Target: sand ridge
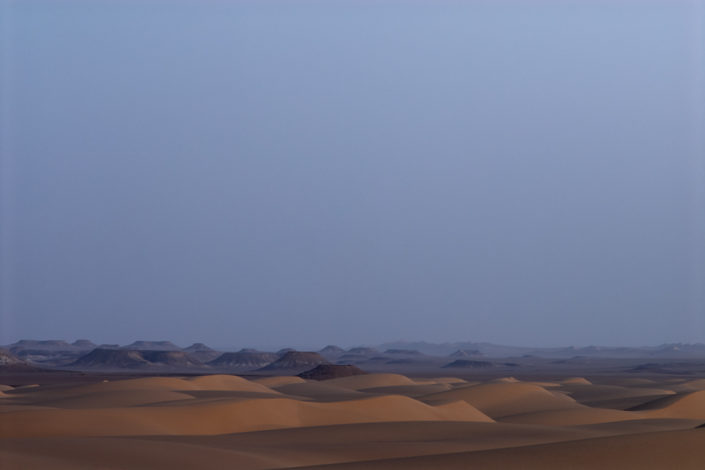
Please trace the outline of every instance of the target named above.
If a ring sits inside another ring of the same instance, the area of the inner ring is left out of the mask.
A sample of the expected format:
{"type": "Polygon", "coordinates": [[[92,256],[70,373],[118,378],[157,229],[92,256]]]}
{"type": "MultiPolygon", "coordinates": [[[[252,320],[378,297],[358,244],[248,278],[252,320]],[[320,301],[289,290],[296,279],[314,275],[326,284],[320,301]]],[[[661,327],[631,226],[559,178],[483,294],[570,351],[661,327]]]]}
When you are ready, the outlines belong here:
{"type": "MultiPolygon", "coordinates": [[[[692,379],[619,381],[608,383],[572,379],[523,381],[511,378],[470,381],[448,377],[415,379],[400,374],[378,373],[324,380],[307,380],[293,376],[246,378],[226,374],[190,377],[146,377],[79,383],[4,388],[0,393],[0,462],[3,470],[17,468],[205,468],[280,469],[310,465],[330,465],[335,468],[463,468],[460,462],[504,462],[498,467],[516,468],[519,456],[531,460],[524,468],[542,468],[538,463],[565,464],[560,455],[568,455],[568,449],[580,456],[592,445],[602,446],[628,436],[627,447],[651,441],[637,436],[663,434],[667,448],[686,453],[675,461],[686,469],[698,452],[686,452],[681,444],[671,442],[674,433],[688,431],[705,422],[705,390],[696,390],[701,382],[692,379]],[[626,406],[638,398],[638,406],[626,406]],[[609,401],[612,409],[599,406],[609,401]]],[[[643,462],[636,452],[629,451],[614,462],[643,462]]],[[[687,443],[699,442],[701,434],[684,433],[687,443]]]]}

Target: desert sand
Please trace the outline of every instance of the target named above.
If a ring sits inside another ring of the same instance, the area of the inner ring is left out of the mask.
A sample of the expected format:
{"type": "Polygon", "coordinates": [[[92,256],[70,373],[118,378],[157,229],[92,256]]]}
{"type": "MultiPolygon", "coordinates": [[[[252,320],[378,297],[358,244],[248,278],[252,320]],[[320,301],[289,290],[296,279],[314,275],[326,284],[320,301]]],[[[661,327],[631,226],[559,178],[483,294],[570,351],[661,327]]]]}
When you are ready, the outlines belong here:
{"type": "Polygon", "coordinates": [[[319,468],[343,469],[590,468],[705,469],[705,382],[700,378],[660,378],[610,377],[607,384],[593,378],[570,377],[535,380],[496,377],[484,380],[467,380],[457,377],[415,377],[392,373],[378,373],[315,381],[293,376],[249,377],[218,375],[167,377],[57,379],[29,387],[0,382],[0,469],[31,468],[56,469],[120,468],[141,469],[254,469],[319,468]]]}

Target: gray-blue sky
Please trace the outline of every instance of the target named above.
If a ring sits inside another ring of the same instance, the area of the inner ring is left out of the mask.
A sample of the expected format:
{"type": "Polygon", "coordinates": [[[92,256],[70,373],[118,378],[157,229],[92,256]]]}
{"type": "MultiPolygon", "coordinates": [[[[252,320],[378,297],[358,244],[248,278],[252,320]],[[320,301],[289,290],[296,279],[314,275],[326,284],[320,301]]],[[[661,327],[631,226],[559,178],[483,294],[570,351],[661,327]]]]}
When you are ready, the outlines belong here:
{"type": "Polygon", "coordinates": [[[125,342],[143,338],[230,345],[348,345],[398,339],[479,340],[526,345],[633,344],[705,340],[705,163],[705,47],[703,2],[327,2],[61,2],[2,2],[2,300],[0,344],[26,337],[125,342]]]}

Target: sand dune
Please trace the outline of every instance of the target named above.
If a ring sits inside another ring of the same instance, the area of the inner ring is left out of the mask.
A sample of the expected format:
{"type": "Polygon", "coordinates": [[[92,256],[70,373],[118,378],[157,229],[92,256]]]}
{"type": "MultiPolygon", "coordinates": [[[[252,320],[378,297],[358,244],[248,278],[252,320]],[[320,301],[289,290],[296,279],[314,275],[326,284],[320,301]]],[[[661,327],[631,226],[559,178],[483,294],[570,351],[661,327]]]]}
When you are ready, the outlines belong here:
{"type": "Polygon", "coordinates": [[[272,389],[263,384],[253,382],[237,376],[229,375],[208,375],[186,380],[203,390],[217,390],[242,391],[268,393],[273,393],[272,389]]]}
{"type": "Polygon", "coordinates": [[[633,408],[633,410],[645,413],[652,417],[688,418],[691,419],[705,419],[705,390],[661,398],[633,408]]]}
{"type": "Polygon", "coordinates": [[[65,396],[55,398],[42,396],[26,402],[43,407],[62,408],[113,408],[137,406],[142,405],[193,399],[193,397],[185,393],[166,390],[113,390],[109,391],[105,391],[65,396]]]}
{"type": "Polygon", "coordinates": [[[248,379],[230,375],[187,377],[146,377],[117,380],[4,388],[0,393],[0,467],[61,469],[100,468],[168,469],[179,468],[236,468],[257,470],[326,465],[331,468],[594,468],[586,462],[609,468],[692,468],[701,456],[702,432],[692,430],[705,421],[705,390],[689,391],[700,386],[698,379],[634,381],[632,387],[617,379],[607,384],[574,379],[520,381],[514,378],[492,379],[479,384],[449,377],[411,378],[398,374],[382,373],[315,381],[289,376],[248,379]],[[650,445],[646,452],[654,452],[659,441],[664,452],[679,452],[670,467],[658,467],[659,457],[646,458],[634,449],[650,445]],[[598,404],[639,399],[639,406],[622,409],[602,408],[598,404]],[[688,392],[673,393],[679,387],[688,392]]]}
{"type": "Polygon", "coordinates": [[[639,387],[628,387],[613,385],[599,385],[575,383],[565,385],[560,389],[569,394],[570,397],[583,404],[601,408],[626,409],[666,396],[672,395],[676,393],[671,390],[663,388],[639,387]]]}
{"type": "Polygon", "coordinates": [[[519,380],[513,377],[503,377],[491,381],[491,382],[498,383],[515,383],[519,382],[519,380]]]}
{"type": "Polygon", "coordinates": [[[361,390],[371,388],[406,385],[415,385],[415,382],[407,377],[399,374],[382,373],[378,374],[370,374],[326,380],[324,383],[338,386],[355,390],[361,390]]]}
{"type": "Polygon", "coordinates": [[[688,381],[678,384],[672,385],[670,389],[676,392],[688,392],[692,391],[705,390],[705,379],[698,379],[694,380],[688,381]]]}
{"type": "Polygon", "coordinates": [[[463,400],[477,408],[494,419],[517,414],[548,410],[571,408],[579,405],[574,400],[563,394],[549,391],[536,385],[525,383],[498,382],[457,388],[452,390],[431,394],[418,398],[427,403],[439,403],[450,400],[463,400]]]}
{"type": "Polygon", "coordinates": [[[306,383],[287,384],[274,388],[281,393],[291,397],[317,400],[322,401],[335,401],[364,398],[370,396],[368,394],[354,390],[315,381],[306,383]]]}
{"type": "Polygon", "coordinates": [[[379,387],[375,387],[363,389],[366,393],[389,394],[398,394],[413,397],[418,397],[445,391],[452,389],[451,385],[444,383],[428,383],[430,384],[406,385],[387,386],[379,387]]]}
{"type": "Polygon", "coordinates": [[[631,387],[648,386],[652,386],[658,382],[650,379],[642,378],[620,378],[614,383],[617,385],[631,387]]]}
{"type": "Polygon", "coordinates": [[[433,378],[414,378],[413,381],[418,384],[445,384],[443,383],[452,384],[466,384],[469,382],[466,380],[454,377],[435,377],[433,378]]]}
{"type": "Polygon", "coordinates": [[[289,427],[364,422],[434,420],[479,421],[492,421],[469,404],[458,402],[431,406],[403,396],[383,396],[346,401],[326,403],[305,402],[286,398],[239,400],[222,400],[218,402],[185,406],[73,409],[54,409],[5,412],[0,423],[0,437],[101,436],[171,434],[218,434],[289,427]]]}
{"type": "Polygon", "coordinates": [[[572,377],[566,379],[562,381],[562,384],[575,384],[590,385],[591,383],[590,381],[585,378],[581,377],[572,377]]]}
{"type": "Polygon", "coordinates": [[[503,422],[555,426],[572,426],[599,423],[612,422],[630,420],[635,420],[645,416],[642,414],[626,411],[619,410],[594,408],[581,405],[569,408],[538,411],[512,414],[501,418],[503,422]]]}
{"type": "Polygon", "coordinates": [[[601,468],[608,469],[620,469],[631,468],[660,470],[674,468],[686,470],[701,470],[705,461],[705,429],[661,433],[647,433],[634,435],[589,439],[532,446],[516,447],[494,450],[425,456],[298,468],[300,470],[313,469],[364,470],[385,469],[424,470],[432,468],[441,468],[449,470],[475,468],[507,468],[540,469],[552,468],[589,469],[601,468]]]}
{"type": "Polygon", "coordinates": [[[260,378],[253,380],[254,383],[258,383],[268,387],[276,387],[278,386],[296,383],[306,383],[306,380],[301,378],[297,376],[276,376],[272,377],[266,377],[260,378]]]}
{"type": "Polygon", "coordinates": [[[250,469],[281,468],[289,463],[272,455],[256,455],[246,450],[221,449],[183,442],[149,441],[137,438],[126,438],[104,437],[99,439],[91,438],[0,439],[0,469],[51,469],[56,470],[99,469],[128,469],[132,470],[179,469],[190,469],[194,470],[231,468],[250,469]]]}
{"type": "Polygon", "coordinates": [[[424,421],[420,422],[388,422],[309,427],[212,436],[156,436],[113,438],[56,438],[0,440],[0,459],[4,448],[23,454],[40,454],[52,457],[53,461],[98,462],[101,455],[107,468],[227,468],[227,452],[231,452],[229,466],[241,469],[267,469],[344,462],[478,450],[482,450],[595,437],[595,432],[583,430],[560,430],[543,427],[475,422],[424,421]],[[82,451],[88,441],[97,443],[87,455],[82,451]],[[170,455],[162,463],[157,457],[166,451],[170,455]],[[174,457],[182,458],[185,462],[174,466],[177,461],[174,457]],[[126,446],[135,446],[134,453],[126,446]]]}

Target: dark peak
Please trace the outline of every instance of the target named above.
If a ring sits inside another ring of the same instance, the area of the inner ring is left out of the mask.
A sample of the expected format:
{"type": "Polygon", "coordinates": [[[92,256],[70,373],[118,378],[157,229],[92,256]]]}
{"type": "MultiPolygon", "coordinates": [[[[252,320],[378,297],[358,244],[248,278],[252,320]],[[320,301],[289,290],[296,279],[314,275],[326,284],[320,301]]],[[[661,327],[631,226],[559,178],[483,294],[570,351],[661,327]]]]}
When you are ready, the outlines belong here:
{"type": "Polygon", "coordinates": [[[214,351],[214,350],[203,343],[193,343],[193,344],[183,349],[184,351],[189,352],[209,352],[214,351]]]}
{"type": "Polygon", "coordinates": [[[237,352],[244,353],[259,353],[260,351],[254,348],[243,348],[237,352]]]}
{"type": "Polygon", "coordinates": [[[291,348],[284,348],[282,349],[278,350],[276,354],[279,356],[283,356],[289,352],[293,352],[296,351],[295,349],[291,348]]]}
{"type": "Polygon", "coordinates": [[[340,365],[334,364],[321,364],[313,368],[297,375],[300,377],[311,380],[326,380],[336,378],[367,374],[368,373],[353,365],[345,364],[340,365]]]}

